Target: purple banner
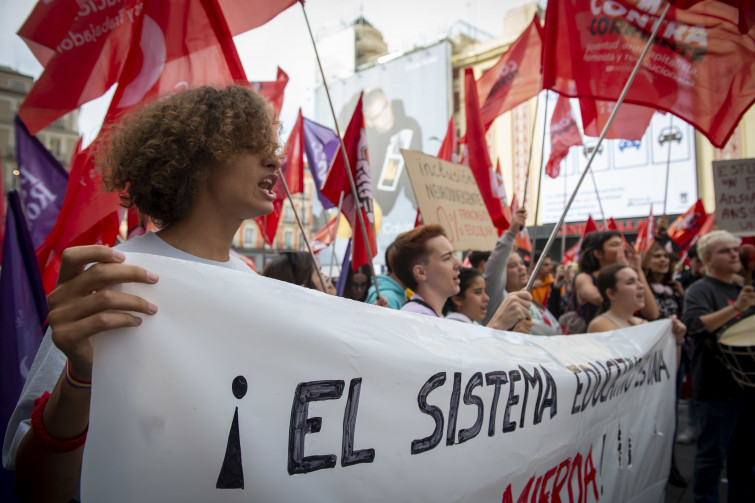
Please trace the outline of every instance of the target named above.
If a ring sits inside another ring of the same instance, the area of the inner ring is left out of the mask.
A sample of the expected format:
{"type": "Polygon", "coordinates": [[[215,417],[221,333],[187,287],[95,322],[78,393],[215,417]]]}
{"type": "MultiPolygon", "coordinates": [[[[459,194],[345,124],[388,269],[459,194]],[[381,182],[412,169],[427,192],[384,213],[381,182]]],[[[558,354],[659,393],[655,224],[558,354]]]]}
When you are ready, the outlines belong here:
{"type": "Polygon", "coordinates": [[[47,306],[40,272],[22,211],[19,196],[16,191],[9,191],[8,196],[8,205],[6,219],[6,229],[3,252],[3,266],[0,275],[0,425],[4,431],[13,411],[43,336],[43,330],[47,314],[47,306]]]}
{"type": "Polygon", "coordinates": [[[325,210],[336,206],[322,195],[320,190],[334,156],[339,147],[339,140],[337,134],[330,129],[306,118],[303,119],[305,151],[310,169],[317,189],[317,195],[325,210]]]}
{"type": "Polygon", "coordinates": [[[21,196],[28,224],[29,232],[35,249],[39,246],[52,229],[59,213],[65,195],[68,175],[64,168],[42,144],[36,137],[30,135],[20,118],[16,115],[15,122],[16,145],[21,192],[21,196]]]}

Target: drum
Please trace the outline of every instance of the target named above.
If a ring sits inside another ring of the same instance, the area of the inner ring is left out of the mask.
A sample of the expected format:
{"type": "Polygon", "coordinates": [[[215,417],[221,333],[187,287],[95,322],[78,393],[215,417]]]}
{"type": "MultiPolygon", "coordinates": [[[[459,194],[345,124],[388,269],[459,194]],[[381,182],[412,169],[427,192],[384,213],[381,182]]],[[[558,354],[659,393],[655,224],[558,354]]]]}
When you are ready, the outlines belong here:
{"type": "Polygon", "coordinates": [[[755,316],[748,316],[728,327],[722,332],[718,340],[720,349],[723,356],[724,362],[730,371],[734,380],[743,386],[755,388],[755,316]]]}

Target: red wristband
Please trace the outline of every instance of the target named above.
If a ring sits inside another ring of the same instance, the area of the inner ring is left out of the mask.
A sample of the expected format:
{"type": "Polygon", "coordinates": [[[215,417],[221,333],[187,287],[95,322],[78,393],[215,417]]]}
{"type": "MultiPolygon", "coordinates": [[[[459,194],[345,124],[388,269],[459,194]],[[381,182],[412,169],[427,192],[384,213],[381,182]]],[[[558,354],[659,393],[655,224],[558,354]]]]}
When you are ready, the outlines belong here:
{"type": "Polygon", "coordinates": [[[67,440],[59,440],[49,435],[44,424],[43,417],[43,411],[50,396],[49,392],[45,391],[42,396],[34,400],[34,409],[31,415],[31,426],[36,440],[41,443],[47,451],[57,453],[71,452],[83,446],[86,440],[88,428],[80,435],[75,438],[67,440]]]}

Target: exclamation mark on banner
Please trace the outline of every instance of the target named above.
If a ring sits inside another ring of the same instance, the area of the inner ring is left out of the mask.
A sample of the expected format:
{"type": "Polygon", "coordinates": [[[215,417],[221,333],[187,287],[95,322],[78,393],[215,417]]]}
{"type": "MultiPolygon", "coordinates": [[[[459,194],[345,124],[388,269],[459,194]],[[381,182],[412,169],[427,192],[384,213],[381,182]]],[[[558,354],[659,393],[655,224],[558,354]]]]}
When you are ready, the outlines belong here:
{"type": "MultiPolygon", "coordinates": [[[[236,407],[233,420],[229,434],[225,455],[222,467],[217,480],[216,489],[244,489],[244,482],[241,451],[238,418],[238,407],[236,407]]],[[[247,391],[247,380],[242,376],[237,376],[232,383],[232,391],[235,397],[240,400],[244,397],[247,391]]]]}

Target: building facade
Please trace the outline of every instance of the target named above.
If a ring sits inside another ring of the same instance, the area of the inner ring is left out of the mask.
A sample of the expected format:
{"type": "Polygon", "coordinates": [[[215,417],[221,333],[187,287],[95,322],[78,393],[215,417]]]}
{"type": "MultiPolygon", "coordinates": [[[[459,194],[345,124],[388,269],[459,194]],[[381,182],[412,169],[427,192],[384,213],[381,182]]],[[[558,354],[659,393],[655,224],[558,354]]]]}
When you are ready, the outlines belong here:
{"type": "MultiPolygon", "coordinates": [[[[22,103],[32,87],[33,78],[4,66],[0,66],[0,149],[2,165],[2,182],[6,191],[20,188],[18,180],[18,166],[15,147],[15,133],[14,120],[22,103]]],[[[71,157],[79,137],[77,128],[78,118],[78,109],[57,120],[36,135],[41,142],[68,171],[71,157]]]]}

